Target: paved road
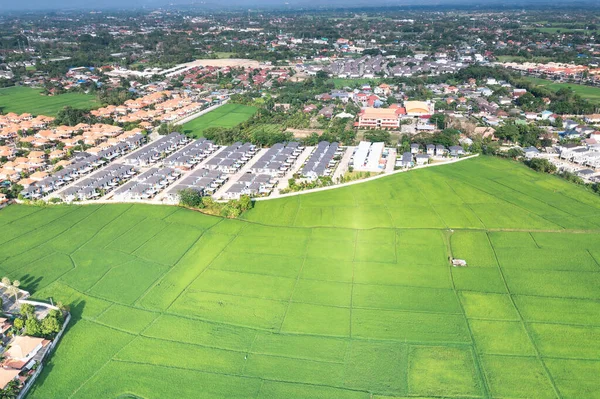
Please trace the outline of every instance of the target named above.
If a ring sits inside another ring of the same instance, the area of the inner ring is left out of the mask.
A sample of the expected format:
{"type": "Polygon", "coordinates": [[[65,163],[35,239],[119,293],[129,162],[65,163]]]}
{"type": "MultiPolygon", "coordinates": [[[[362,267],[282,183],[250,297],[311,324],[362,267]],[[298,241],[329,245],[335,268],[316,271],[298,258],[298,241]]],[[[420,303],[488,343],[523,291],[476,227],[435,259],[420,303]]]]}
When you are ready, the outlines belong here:
{"type": "Polygon", "coordinates": [[[390,173],[394,171],[396,159],[397,157],[397,153],[396,149],[390,149],[388,156],[386,165],[385,169],[385,173],[390,173]]]}
{"type": "Polygon", "coordinates": [[[350,145],[346,150],[335,171],[332,177],[333,181],[336,182],[348,171],[350,159],[354,152],[356,147],[350,145]]]}
{"type": "Polygon", "coordinates": [[[215,198],[220,199],[239,178],[248,171],[249,168],[269,150],[267,148],[263,148],[257,152],[257,154],[252,158],[235,173],[229,176],[229,178],[227,182],[217,190],[213,196],[215,198]]]}
{"type": "Polygon", "coordinates": [[[275,194],[278,194],[281,190],[286,189],[289,185],[289,181],[293,176],[300,168],[308,158],[314,149],[314,146],[307,146],[303,151],[298,157],[296,161],[289,170],[280,180],[274,191],[275,194]]]}

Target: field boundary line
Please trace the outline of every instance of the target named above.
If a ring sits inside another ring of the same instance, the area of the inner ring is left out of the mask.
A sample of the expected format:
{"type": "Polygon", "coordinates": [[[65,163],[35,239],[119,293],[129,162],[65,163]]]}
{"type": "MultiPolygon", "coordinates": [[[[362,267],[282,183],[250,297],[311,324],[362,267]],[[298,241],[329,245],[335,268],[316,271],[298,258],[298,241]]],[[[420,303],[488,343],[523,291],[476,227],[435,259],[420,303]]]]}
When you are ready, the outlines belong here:
{"type": "MultiPolygon", "coordinates": [[[[175,302],[183,295],[187,292],[189,288],[205,271],[209,269],[216,259],[220,257],[225,251],[226,248],[239,236],[240,232],[237,234],[232,236],[222,249],[220,250],[218,254],[214,256],[206,266],[196,277],[191,280],[189,284],[185,286],[183,290],[176,296],[166,308],[165,311],[168,311],[175,302]]],[[[182,257],[194,246],[199,241],[201,237],[199,237],[197,241],[186,251],[182,257]]],[[[180,258],[175,265],[182,259],[180,258]]],[[[161,279],[165,277],[163,276],[161,279]]]]}
{"type": "MultiPolygon", "coordinates": [[[[75,254],[77,252],[84,246],[90,242],[101,232],[109,225],[116,220],[130,209],[133,207],[133,203],[132,205],[128,207],[125,211],[119,214],[99,229],[88,239],[73,251],[72,250],[71,254],[75,254]]],[[[88,217],[95,213],[97,211],[95,211],[88,215],[88,216],[77,223],[78,224],[80,223],[88,217]]],[[[104,205],[100,207],[98,209],[104,208],[104,205]]],[[[64,231],[61,235],[65,233],[64,231]]]]}
{"type": "Polygon", "coordinates": [[[235,374],[214,371],[210,371],[174,366],[161,365],[157,364],[143,362],[115,359],[111,359],[111,361],[130,364],[144,365],[169,369],[192,371],[198,373],[216,375],[239,378],[280,383],[293,384],[304,386],[332,388],[344,391],[361,393],[369,395],[369,391],[358,389],[354,389],[346,387],[334,385],[308,383],[299,381],[283,380],[235,374]]]}
{"type": "MultiPolygon", "coordinates": [[[[26,235],[31,234],[34,230],[38,230],[43,228],[51,224],[57,220],[67,216],[76,211],[75,209],[49,221],[48,222],[38,226],[35,226],[32,230],[28,230],[28,231],[22,234],[12,238],[9,240],[0,244],[1,246],[5,246],[9,243],[13,241],[17,240],[26,235]]],[[[68,230],[73,226],[69,226],[64,230],[61,231],[56,235],[35,246],[28,249],[29,250],[36,248],[50,241],[67,230],[68,230]]],[[[16,255],[10,256],[2,260],[4,261],[20,254],[16,255]]],[[[34,212],[33,214],[38,212],[34,212]]]]}
{"type": "MultiPolygon", "coordinates": [[[[353,255],[352,262],[352,273],[351,288],[350,303],[349,334],[349,338],[352,339],[352,335],[353,313],[353,299],[354,295],[355,275],[355,267],[356,257],[358,238],[358,232],[356,232],[354,239],[353,255]]],[[[396,248],[394,248],[394,252],[396,253],[396,248]]]]}
{"type": "Polygon", "coordinates": [[[525,330],[529,340],[533,347],[539,362],[542,366],[548,380],[552,387],[557,398],[562,398],[559,390],[550,372],[538,347],[534,339],[528,323],[523,316],[514,299],[514,295],[511,291],[505,277],[504,272],[501,266],[496,252],[496,248],[494,247],[489,234],[487,234],[488,240],[491,246],[498,265],[498,269],[508,294],[508,296],[513,306],[519,317],[521,323],[525,330]]]}
{"type": "Polygon", "coordinates": [[[306,262],[308,254],[308,249],[312,240],[313,232],[311,229],[311,233],[306,241],[304,250],[304,254],[303,261],[297,275],[295,282],[288,299],[287,303],[286,308],[282,317],[278,332],[281,332],[286,317],[289,309],[292,303],[292,299],[302,274],[304,266],[306,262]]]}
{"type": "Polygon", "coordinates": [[[586,250],[591,257],[599,268],[600,268],[600,264],[598,260],[596,258],[590,251],[587,247],[586,250]]]}
{"type": "MultiPolygon", "coordinates": [[[[205,234],[208,230],[201,233],[198,237],[183,253],[175,262],[174,264],[169,266],[162,275],[157,278],[134,302],[133,304],[136,305],[154,288],[155,288],[157,284],[165,278],[165,277],[183,258],[198,242],[205,234]]],[[[168,223],[167,225],[162,231],[170,225],[168,223]]],[[[220,221],[214,225],[221,223],[220,221]]]]}
{"type": "Polygon", "coordinates": [[[126,234],[127,234],[136,227],[144,221],[150,219],[147,217],[143,217],[143,218],[134,224],[134,225],[127,229],[116,237],[108,242],[104,247],[103,245],[103,249],[107,249],[114,250],[126,253],[128,252],[120,250],[109,248],[108,248],[111,244],[126,234]]]}
{"type": "MultiPolygon", "coordinates": [[[[455,284],[452,269],[452,267],[449,262],[447,266],[452,287],[452,290],[459,306],[471,340],[470,351],[473,359],[476,372],[483,385],[482,390],[483,395],[486,399],[491,397],[489,385],[489,382],[481,364],[481,359],[478,351],[477,342],[474,335],[468,318],[455,284]]],[[[449,259],[453,259],[453,252],[451,242],[452,232],[446,231],[444,235],[444,241],[447,247],[447,252],[449,259]]]]}
{"type": "MultiPolygon", "coordinates": [[[[98,374],[112,361],[114,361],[114,356],[131,343],[135,338],[135,336],[132,336],[130,341],[129,341],[116,351],[106,362],[90,375],[91,376],[84,381],[70,394],[68,398],[70,399],[74,397],[81,388],[82,388],[88,383],[98,374]]],[[[100,323],[96,323],[99,324],[100,326],[100,323]]],[[[132,334],[127,334],[130,335],[132,334]]]]}

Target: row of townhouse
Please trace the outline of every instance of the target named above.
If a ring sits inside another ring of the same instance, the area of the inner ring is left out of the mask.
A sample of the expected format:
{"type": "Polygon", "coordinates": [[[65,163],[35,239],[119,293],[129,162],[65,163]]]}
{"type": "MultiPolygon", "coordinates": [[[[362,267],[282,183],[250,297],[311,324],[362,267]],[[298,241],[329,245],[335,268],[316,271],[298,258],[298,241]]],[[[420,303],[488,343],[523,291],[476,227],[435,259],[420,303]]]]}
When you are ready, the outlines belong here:
{"type": "Polygon", "coordinates": [[[343,151],[338,142],[330,143],[326,141],[321,141],[316,147],[313,152],[303,166],[301,170],[301,175],[305,178],[312,180],[314,180],[320,177],[328,176],[332,176],[335,169],[338,163],[338,159],[343,155],[343,151]]]}
{"type": "Polygon", "coordinates": [[[141,174],[134,180],[127,183],[115,190],[113,197],[116,200],[126,201],[129,200],[146,200],[152,198],[165,189],[178,179],[182,173],[179,170],[167,167],[159,168],[154,167],[141,174]]]}
{"type": "Polygon", "coordinates": [[[200,195],[205,196],[212,195],[229,180],[229,175],[223,172],[216,170],[209,170],[204,168],[200,168],[195,170],[189,175],[184,178],[166,192],[166,199],[172,202],[176,202],[179,201],[179,193],[180,191],[189,189],[197,191],[200,195]]]}
{"type": "Polygon", "coordinates": [[[124,182],[132,178],[137,172],[131,165],[111,164],[97,173],[92,177],[85,178],[73,185],[60,192],[59,196],[63,201],[68,202],[79,200],[90,200],[98,198],[116,188],[124,182]]]}
{"type": "Polygon", "coordinates": [[[217,171],[228,174],[232,174],[238,171],[243,166],[257,153],[258,149],[256,146],[250,143],[245,143],[237,142],[227,147],[211,158],[204,164],[204,168],[217,171]]]}
{"type": "Polygon", "coordinates": [[[559,151],[559,158],[577,164],[590,167],[595,169],[600,167],[600,144],[587,144],[589,145],[569,146],[571,145],[559,146],[557,147],[559,151]]]}
{"type": "Polygon", "coordinates": [[[188,143],[190,139],[184,135],[174,132],[161,137],[155,141],[149,144],[139,151],[126,157],[123,163],[139,167],[145,167],[154,164],[167,155],[172,153],[188,143]]]}
{"type": "Polygon", "coordinates": [[[26,199],[38,199],[80,179],[113,160],[137,148],[142,144],[143,137],[139,136],[132,136],[124,142],[106,149],[97,155],[93,155],[86,152],[77,153],[73,162],[65,166],[61,169],[57,171],[51,176],[46,177],[39,181],[29,181],[20,194],[26,199]]]}
{"type": "Polygon", "coordinates": [[[278,143],[269,148],[249,169],[248,172],[252,174],[262,174],[269,175],[274,177],[279,176],[283,176],[292,166],[304,149],[304,147],[297,142],[290,142],[286,144],[278,143]]]}
{"type": "Polygon", "coordinates": [[[239,178],[223,195],[223,199],[238,199],[243,195],[247,195],[251,197],[264,196],[268,196],[273,190],[278,180],[274,176],[267,174],[262,174],[246,173],[239,178]]]}
{"type": "Polygon", "coordinates": [[[211,141],[204,138],[200,138],[170,155],[163,161],[164,165],[183,170],[188,170],[192,169],[212,154],[216,152],[221,147],[215,144],[211,141]]]}

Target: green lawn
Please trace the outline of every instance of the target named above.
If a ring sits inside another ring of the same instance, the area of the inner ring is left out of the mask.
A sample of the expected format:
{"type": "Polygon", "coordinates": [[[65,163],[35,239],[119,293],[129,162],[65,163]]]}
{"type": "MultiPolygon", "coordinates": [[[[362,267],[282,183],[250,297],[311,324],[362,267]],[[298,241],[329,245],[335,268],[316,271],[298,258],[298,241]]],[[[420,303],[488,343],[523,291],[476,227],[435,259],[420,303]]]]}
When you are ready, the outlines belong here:
{"type": "Polygon", "coordinates": [[[333,83],[336,89],[339,89],[347,86],[352,88],[359,87],[366,84],[377,85],[379,80],[378,78],[371,79],[367,78],[360,78],[356,79],[348,78],[332,78],[327,81],[333,83]]]}
{"type": "Polygon", "coordinates": [[[578,94],[583,98],[587,99],[591,102],[596,103],[600,103],[600,87],[594,87],[590,86],[567,83],[556,83],[550,80],[543,79],[539,78],[528,77],[525,79],[529,80],[538,85],[546,87],[552,90],[557,91],[562,88],[568,87],[578,94]]]}
{"type": "Polygon", "coordinates": [[[258,109],[255,107],[237,104],[226,104],[183,125],[183,133],[191,135],[194,137],[201,137],[204,130],[210,127],[222,127],[229,128],[234,127],[244,122],[252,117],[258,109]]]}
{"type": "Polygon", "coordinates": [[[482,157],[450,165],[413,171],[347,187],[259,203],[239,220],[227,220],[174,207],[124,204],[45,207],[10,206],[0,212],[0,271],[40,298],[69,303],[75,319],[30,394],[29,398],[358,398],[598,398],[600,360],[600,197],[560,179],[534,172],[517,163],[495,158],[482,157]],[[466,259],[467,268],[452,268],[447,260],[450,255],[466,259]]]}
{"type": "Polygon", "coordinates": [[[66,106],[70,106],[81,109],[90,109],[99,107],[100,105],[95,96],[86,94],[72,93],[68,93],[55,96],[44,96],[40,94],[41,90],[25,87],[12,87],[0,89],[0,110],[4,113],[14,112],[19,114],[24,113],[29,113],[35,115],[57,116],[55,115],[66,106]]]}

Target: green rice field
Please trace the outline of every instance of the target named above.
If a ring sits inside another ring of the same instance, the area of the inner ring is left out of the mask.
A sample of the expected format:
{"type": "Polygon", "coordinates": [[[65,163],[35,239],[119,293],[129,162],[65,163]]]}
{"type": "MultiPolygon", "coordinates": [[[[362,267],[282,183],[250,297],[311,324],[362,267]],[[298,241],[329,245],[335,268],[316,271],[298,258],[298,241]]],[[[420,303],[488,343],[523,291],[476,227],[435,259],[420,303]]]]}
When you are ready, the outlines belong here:
{"type": "Polygon", "coordinates": [[[81,109],[92,109],[101,106],[94,95],[75,93],[67,93],[54,96],[45,96],[40,94],[42,90],[25,87],[16,86],[7,88],[0,89],[0,110],[4,113],[14,112],[18,114],[25,113],[36,115],[56,116],[58,112],[66,106],[81,109]]]}
{"type": "Polygon", "coordinates": [[[252,117],[258,109],[255,107],[238,104],[232,104],[228,103],[183,125],[183,133],[196,137],[201,137],[204,130],[210,127],[219,127],[232,128],[244,122],[252,117]]]}
{"type": "Polygon", "coordinates": [[[527,77],[526,79],[531,81],[537,85],[543,86],[555,91],[558,91],[559,89],[567,87],[571,89],[580,96],[585,99],[588,99],[590,102],[600,104],[600,87],[594,87],[590,86],[567,83],[557,83],[553,81],[539,78],[527,77]]]}
{"type": "Polygon", "coordinates": [[[532,171],[513,161],[481,157],[449,165],[418,170],[332,190],[260,202],[238,220],[222,219],[175,207],[134,204],[49,206],[44,208],[12,205],[0,211],[0,269],[3,275],[16,279],[38,299],[69,303],[74,320],[30,393],[29,398],[307,398],[311,399],[474,398],[600,398],[600,198],[563,180],[532,171]],[[468,266],[455,268],[449,265],[448,256],[466,259],[468,266]]]}

